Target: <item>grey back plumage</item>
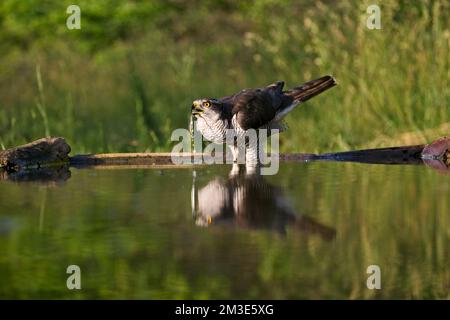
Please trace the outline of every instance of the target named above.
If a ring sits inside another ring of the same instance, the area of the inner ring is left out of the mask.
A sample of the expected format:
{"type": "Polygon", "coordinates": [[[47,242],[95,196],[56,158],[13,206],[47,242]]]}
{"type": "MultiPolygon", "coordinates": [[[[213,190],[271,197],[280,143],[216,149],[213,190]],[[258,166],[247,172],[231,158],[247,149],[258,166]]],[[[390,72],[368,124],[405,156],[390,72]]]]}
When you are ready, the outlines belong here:
{"type": "Polygon", "coordinates": [[[228,120],[235,116],[240,127],[245,130],[252,128],[257,129],[267,124],[273,120],[279,115],[288,112],[299,103],[305,101],[335,85],[336,83],[333,77],[329,76],[324,76],[283,92],[284,81],[278,81],[263,88],[245,89],[234,95],[223,97],[216,100],[223,105],[224,115],[228,120]]]}
{"type": "Polygon", "coordinates": [[[310,81],[289,90],[283,91],[284,81],[278,81],[263,88],[245,89],[233,95],[227,96],[217,99],[198,99],[193,102],[192,109],[192,113],[197,119],[197,127],[206,139],[217,143],[221,143],[225,142],[225,133],[227,129],[232,129],[240,135],[251,129],[256,129],[263,128],[272,130],[277,129],[282,131],[285,127],[282,121],[283,117],[291,111],[299,104],[332,87],[336,84],[334,78],[330,76],[326,76],[310,81]]]}
{"type": "Polygon", "coordinates": [[[280,108],[291,103],[293,99],[283,93],[284,82],[280,81],[263,88],[245,89],[234,95],[217,99],[226,106],[227,112],[225,112],[230,119],[235,116],[238,124],[242,129],[247,130],[251,128],[256,129],[268,123],[273,119],[280,108]]]}

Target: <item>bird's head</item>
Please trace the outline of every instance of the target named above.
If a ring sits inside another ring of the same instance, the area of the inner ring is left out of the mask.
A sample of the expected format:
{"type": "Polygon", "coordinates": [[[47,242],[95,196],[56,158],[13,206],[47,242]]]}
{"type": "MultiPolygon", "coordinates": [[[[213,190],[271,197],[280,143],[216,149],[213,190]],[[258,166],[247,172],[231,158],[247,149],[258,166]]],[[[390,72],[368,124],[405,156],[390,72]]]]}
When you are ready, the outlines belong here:
{"type": "Polygon", "coordinates": [[[201,117],[205,116],[211,118],[220,116],[222,109],[220,102],[216,99],[198,99],[194,101],[193,102],[191,109],[192,114],[196,117],[201,117]]]}

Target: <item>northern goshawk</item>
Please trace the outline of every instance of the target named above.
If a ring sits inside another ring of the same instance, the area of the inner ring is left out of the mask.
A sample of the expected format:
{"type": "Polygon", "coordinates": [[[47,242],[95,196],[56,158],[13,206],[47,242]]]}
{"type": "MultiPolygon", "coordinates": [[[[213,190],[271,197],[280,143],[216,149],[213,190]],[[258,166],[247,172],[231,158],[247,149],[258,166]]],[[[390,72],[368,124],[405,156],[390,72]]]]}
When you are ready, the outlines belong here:
{"type": "MultiPolygon", "coordinates": [[[[236,94],[216,99],[212,98],[198,99],[193,102],[191,110],[192,114],[196,119],[196,127],[205,139],[220,144],[227,142],[227,130],[232,130],[236,137],[243,136],[249,129],[272,129],[285,130],[281,120],[299,104],[336,85],[335,79],[329,75],[310,81],[283,92],[284,81],[280,81],[263,88],[245,89],[236,94]]],[[[246,163],[257,163],[259,158],[258,144],[254,146],[245,146],[245,155],[246,163]]],[[[235,163],[239,157],[239,149],[235,139],[232,143],[228,143],[233,155],[235,163]]]]}

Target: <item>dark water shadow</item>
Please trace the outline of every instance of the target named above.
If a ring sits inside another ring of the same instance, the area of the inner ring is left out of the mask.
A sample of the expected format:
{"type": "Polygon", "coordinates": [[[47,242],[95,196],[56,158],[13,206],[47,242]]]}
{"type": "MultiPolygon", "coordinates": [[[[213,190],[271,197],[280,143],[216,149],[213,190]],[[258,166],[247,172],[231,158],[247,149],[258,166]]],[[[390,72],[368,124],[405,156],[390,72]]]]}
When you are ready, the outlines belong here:
{"type": "Polygon", "coordinates": [[[308,216],[296,211],[289,198],[285,196],[282,188],[269,183],[257,172],[250,175],[245,174],[244,170],[238,170],[234,169],[228,177],[218,176],[211,179],[206,185],[197,190],[194,176],[191,199],[193,218],[196,225],[203,227],[217,226],[224,227],[229,227],[247,230],[266,230],[284,236],[288,228],[309,235],[317,235],[326,240],[332,240],[336,233],[334,229],[323,224],[308,216]]]}

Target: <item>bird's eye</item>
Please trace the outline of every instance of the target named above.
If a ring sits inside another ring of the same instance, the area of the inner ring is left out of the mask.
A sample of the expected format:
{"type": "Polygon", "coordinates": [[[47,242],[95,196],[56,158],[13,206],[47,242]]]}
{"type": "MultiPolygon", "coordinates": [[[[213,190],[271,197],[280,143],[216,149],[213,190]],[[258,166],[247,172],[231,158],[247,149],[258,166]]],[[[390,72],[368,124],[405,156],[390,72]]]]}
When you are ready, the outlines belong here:
{"type": "Polygon", "coordinates": [[[208,101],[206,101],[203,103],[204,107],[209,108],[211,105],[212,104],[208,101]]]}

